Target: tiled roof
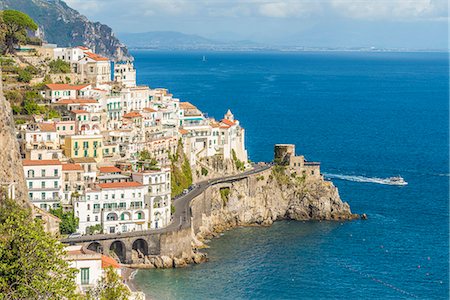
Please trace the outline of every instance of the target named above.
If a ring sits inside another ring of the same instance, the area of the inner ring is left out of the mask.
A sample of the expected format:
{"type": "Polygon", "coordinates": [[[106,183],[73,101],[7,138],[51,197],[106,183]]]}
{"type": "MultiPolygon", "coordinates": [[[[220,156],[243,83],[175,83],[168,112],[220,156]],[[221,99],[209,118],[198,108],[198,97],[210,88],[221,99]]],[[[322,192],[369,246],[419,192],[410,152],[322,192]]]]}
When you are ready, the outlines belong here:
{"type": "Polygon", "coordinates": [[[82,171],[83,169],[81,165],[77,164],[63,164],[62,166],[62,170],[65,171],[82,171]]]}
{"type": "Polygon", "coordinates": [[[180,102],[180,108],[183,109],[196,109],[198,108],[189,102],[180,102]]]}
{"type": "Polygon", "coordinates": [[[156,112],[158,111],[151,108],[145,108],[142,110],[149,112],[156,112]]]}
{"type": "Polygon", "coordinates": [[[54,104],[79,104],[94,103],[98,103],[98,101],[94,99],[63,99],[58,101],[54,104]]]}
{"type": "Polygon", "coordinates": [[[137,182],[115,182],[113,183],[102,183],[98,184],[99,187],[103,189],[114,188],[128,188],[139,187],[143,185],[137,182]]]}
{"type": "Polygon", "coordinates": [[[189,133],[189,131],[184,129],[179,129],[179,133],[183,135],[185,135],[189,133]]]}
{"type": "Polygon", "coordinates": [[[56,131],[56,127],[54,123],[39,123],[38,125],[39,129],[43,132],[54,132],[56,131]]]}
{"type": "Polygon", "coordinates": [[[87,114],[89,113],[85,110],[71,110],[72,113],[77,114],[87,114]]]}
{"type": "Polygon", "coordinates": [[[142,115],[140,113],[136,112],[130,112],[126,114],[122,117],[127,118],[131,118],[142,117],[142,115]]]}
{"type": "Polygon", "coordinates": [[[85,55],[90,58],[96,61],[108,61],[109,59],[105,57],[99,55],[91,52],[85,52],[85,55]]]}
{"type": "Polygon", "coordinates": [[[102,269],[110,267],[110,266],[114,268],[120,268],[120,264],[114,259],[108,256],[104,255],[101,256],[102,265],[102,269]]]}
{"type": "Polygon", "coordinates": [[[91,85],[89,84],[77,85],[63,84],[59,84],[55,83],[57,84],[46,84],[46,86],[48,89],[55,90],[80,90],[89,86],[91,85]]]}
{"type": "Polygon", "coordinates": [[[81,49],[82,50],[88,50],[90,49],[84,46],[78,46],[77,48],[81,49]]]}
{"type": "Polygon", "coordinates": [[[234,126],[235,124],[234,122],[227,119],[222,119],[221,122],[229,126],[234,126]]]}
{"type": "Polygon", "coordinates": [[[96,160],[94,158],[90,157],[81,157],[77,158],[71,158],[71,161],[74,163],[96,163],[96,160]]]}
{"type": "Polygon", "coordinates": [[[121,172],[122,170],[114,166],[108,166],[104,167],[99,167],[100,174],[101,173],[114,173],[121,172]]]}
{"type": "Polygon", "coordinates": [[[23,166],[38,166],[55,165],[61,165],[61,162],[58,160],[23,160],[22,162],[23,166]]]}

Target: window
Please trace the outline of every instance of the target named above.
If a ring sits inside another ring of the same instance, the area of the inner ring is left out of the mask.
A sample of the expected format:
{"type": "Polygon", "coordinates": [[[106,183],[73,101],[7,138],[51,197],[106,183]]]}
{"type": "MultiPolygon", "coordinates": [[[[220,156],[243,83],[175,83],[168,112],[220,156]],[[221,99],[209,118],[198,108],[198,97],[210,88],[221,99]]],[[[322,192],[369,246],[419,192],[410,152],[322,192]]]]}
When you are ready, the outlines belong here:
{"type": "Polygon", "coordinates": [[[87,210],[90,210],[90,204],[87,204],[87,210]]]}
{"type": "Polygon", "coordinates": [[[41,199],[44,200],[45,200],[46,196],[46,194],[47,193],[43,192],[41,194],[41,199]]]}
{"type": "Polygon", "coordinates": [[[62,127],[64,131],[66,130],[66,126],[64,126],[62,127]]]}
{"type": "Polygon", "coordinates": [[[41,188],[45,188],[46,185],[44,181],[42,182],[41,183],[41,188]]]}
{"type": "Polygon", "coordinates": [[[77,140],[74,144],[75,149],[78,148],[78,143],[77,140]]]}
{"type": "Polygon", "coordinates": [[[33,182],[29,182],[28,187],[30,189],[34,188],[33,187],[33,182]]]}
{"type": "Polygon", "coordinates": [[[58,182],[56,181],[54,181],[54,188],[58,188],[58,182]]]}
{"type": "Polygon", "coordinates": [[[58,176],[58,173],[59,175],[58,169],[54,169],[54,176],[58,176]]]}
{"type": "Polygon", "coordinates": [[[45,177],[46,173],[44,168],[42,171],[41,169],[41,176],[44,177],[45,177]]]}
{"type": "Polygon", "coordinates": [[[137,218],[140,219],[142,219],[142,213],[140,212],[137,213],[137,218]]]}
{"type": "Polygon", "coordinates": [[[87,215],[87,222],[90,222],[90,215],[87,215]]]}
{"type": "Polygon", "coordinates": [[[75,150],[74,153],[75,156],[78,156],[78,150],[75,150]]]}
{"type": "Polygon", "coordinates": [[[122,192],[121,196],[122,200],[124,198],[124,194],[122,192]]]}
{"type": "Polygon", "coordinates": [[[82,285],[86,285],[89,284],[89,268],[82,268],[80,269],[81,279],[81,283],[82,285]]]}
{"type": "Polygon", "coordinates": [[[84,157],[87,157],[88,155],[88,150],[84,150],[84,157]]]}
{"type": "Polygon", "coordinates": [[[98,222],[98,216],[95,216],[95,221],[98,222]]]}
{"type": "Polygon", "coordinates": [[[84,143],[83,141],[83,148],[88,148],[89,146],[89,142],[85,141],[84,143]]]}
{"type": "Polygon", "coordinates": [[[44,204],[40,204],[40,208],[42,209],[46,209],[47,208],[47,204],[43,203],[44,204]]]}

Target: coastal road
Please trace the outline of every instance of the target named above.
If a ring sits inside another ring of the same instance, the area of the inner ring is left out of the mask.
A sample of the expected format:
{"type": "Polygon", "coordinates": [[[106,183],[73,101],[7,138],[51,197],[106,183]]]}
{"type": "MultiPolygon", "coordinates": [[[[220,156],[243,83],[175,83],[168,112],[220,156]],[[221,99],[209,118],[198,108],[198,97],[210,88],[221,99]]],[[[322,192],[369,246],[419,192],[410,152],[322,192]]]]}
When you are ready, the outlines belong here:
{"type": "Polygon", "coordinates": [[[209,187],[217,184],[236,181],[248,177],[248,176],[262,172],[270,168],[270,165],[261,165],[255,164],[252,169],[239,174],[212,179],[199,182],[192,186],[188,193],[176,197],[171,201],[175,207],[175,212],[172,217],[172,222],[166,227],[159,229],[152,229],[148,230],[114,234],[106,234],[86,235],[76,238],[68,238],[60,240],[62,243],[73,244],[84,242],[104,240],[127,237],[136,237],[146,235],[146,234],[163,233],[174,231],[184,228],[190,227],[191,216],[190,207],[190,202],[196,197],[205,191],[209,187]]]}

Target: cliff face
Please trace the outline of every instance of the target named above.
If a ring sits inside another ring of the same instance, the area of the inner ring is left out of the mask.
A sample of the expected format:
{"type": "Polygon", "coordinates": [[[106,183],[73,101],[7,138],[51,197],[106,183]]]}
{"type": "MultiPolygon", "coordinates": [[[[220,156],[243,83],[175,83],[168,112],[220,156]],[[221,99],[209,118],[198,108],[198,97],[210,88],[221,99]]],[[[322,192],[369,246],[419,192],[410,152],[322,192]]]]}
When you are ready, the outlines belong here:
{"type": "Polygon", "coordinates": [[[274,221],[287,219],[300,220],[349,220],[358,218],[359,216],[351,212],[349,205],[341,200],[337,188],[330,182],[317,178],[293,177],[289,174],[278,174],[270,170],[251,176],[246,180],[238,181],[233,183],[214,186],[209,189],[205,197],[197,197],[191,205],[194,217],[193,224],[193,230],[199,240],[212,237],[218,233],[238,226],[271,225],[274,221]]]}
{"type": "Polygon", "coordinates": [[[113,33],[111,28],[98,22],[91,22],[77,11],[69,7],[65,2],[58,0],[0,0],[0,10],[7,9],[13,9],[21,11],[28,14],[39,25],[41,37],[49,43],[55,43],[61,46],[66,47],[84,45],[90,48],[95,52],[115,60],[123,60],[130,57],[126,46],[121,43],[113,33]]]}
{"type": "MultiPolygon", "coordinates": [[[[15,198],[21,205],[31,207],[27,199],[27,189],[24,176],[20,153],[15,131],[15,124],[13,119],[10,105],[8,101],[4,98],[2,84],[2,80],[0,80],[0,181],[3,188],[7,188],[8,183],[15,183],[15,198]]],[[[2,195],[0,195],[0,201],[7,195],[6,191],[2,191],[2,195]]],[[[1,75],[1,69],[0,71],[0,77],[1,75]]]]}

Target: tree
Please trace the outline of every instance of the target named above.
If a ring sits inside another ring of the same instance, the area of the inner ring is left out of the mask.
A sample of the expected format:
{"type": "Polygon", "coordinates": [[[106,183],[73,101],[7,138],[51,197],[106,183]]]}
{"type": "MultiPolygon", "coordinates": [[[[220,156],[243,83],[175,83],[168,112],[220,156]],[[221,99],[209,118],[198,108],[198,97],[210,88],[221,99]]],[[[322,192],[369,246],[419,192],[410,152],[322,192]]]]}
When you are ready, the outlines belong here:
{"type": "Polygon", "coordinates": [[[50,71],[52,73],[71,73],[70,64],[60,59],[56,59],[58,60],[54,60],[49,63],[50,71]]]}
{"type": "Polygon", "coordinates": [[[76,232],[77,227],[78,229],[79,219],[74,215],[73,211],[64,212],[62,208],[61,207],[57,209],[51,209],[50,212],[51,213],[61,219],[61,223],[59,225],[60,233],[63,234],[70,234],[76,232]]]}
{"type": "Polygon", "coordinates": [[[33,77],[31,73],[26,69],[20,69],[18,72],[18,76],[17,80],[20,82],[27,83],[29,83],[33,77]]]}
{"type": "Polygon", "coordinates": [[[4,35],[5,45],[6,46],[4,50],[5,54],[12,53],[14,52],[14,47],[22,43],[26,42],[27,38],[27,30],[37,30],[38,28],[37,24],[26,14],[16,10],[4,10],[2,16],[5,29],[4,35]]]}
{"type": "Polygon", "coordinates": [[[20,207],[15,201],[8,199],[0,202],[0,299],[77,299],[75,281],[76,269],[70,268],[68,264],[63,258],[64,254],[63,245],[55,238],[44,231],[41,220],[33,220],[29,209],[20,207]]]}
{"type": "Polygon", "coordinates": [[[87,293],[87,299],[92,300],[127,300],[131,295],[131,293],[127,286],[126,286],[121,282],[121,278],[114,270],[112,266],[106,268],[104,274],[94,288],[87,293]]]}

